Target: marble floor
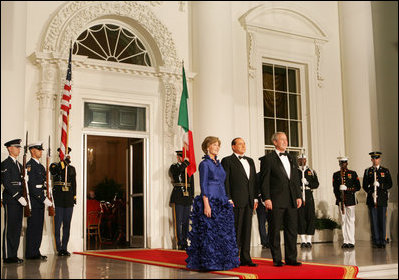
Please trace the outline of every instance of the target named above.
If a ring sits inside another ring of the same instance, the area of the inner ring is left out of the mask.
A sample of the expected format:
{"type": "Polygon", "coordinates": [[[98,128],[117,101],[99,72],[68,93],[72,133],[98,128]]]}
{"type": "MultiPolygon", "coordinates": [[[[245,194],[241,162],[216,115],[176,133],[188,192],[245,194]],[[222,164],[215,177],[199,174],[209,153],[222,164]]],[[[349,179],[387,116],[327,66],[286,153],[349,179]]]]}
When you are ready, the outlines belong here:
{"type": "MultiPolygon", "coordinates": [[[[148,265],[110,259],[73,254],[69,257],[60,257],[53,255],[48,255],[47,261],[33,260],[26,260],[21,264],[4,264],[2,261],[1,276],[2,279],[96,279],[102,278],[115,279],[211,279],[209,278],[219,279],[234,278],[221,275],[168,268],[158,266],[148,265]]],[[[385,249],[373,248],[369,241],[357,241],[355,249],[340,249],[340,243],[322,243],[314,244],[312,249],[302,249],[298,247],[298,259],[307,262],[334,264],[354,265],[358,266],[360,271],[358,277],[364,278],[398,278],[397,270],[398,258],[398,247],[396,242],[391,242],[385,249]],[[362,269],[370,271],[383,266],[391,267],[396,265],[396,274],[384,275],[374,271],[371,277],[369,277],[365,274],[361,275],[362,269]]],[[[251,251],[252,257],[256,257],[271,258],[270,249],[264,249],[260,246],[252,246],[251,251]]]]}

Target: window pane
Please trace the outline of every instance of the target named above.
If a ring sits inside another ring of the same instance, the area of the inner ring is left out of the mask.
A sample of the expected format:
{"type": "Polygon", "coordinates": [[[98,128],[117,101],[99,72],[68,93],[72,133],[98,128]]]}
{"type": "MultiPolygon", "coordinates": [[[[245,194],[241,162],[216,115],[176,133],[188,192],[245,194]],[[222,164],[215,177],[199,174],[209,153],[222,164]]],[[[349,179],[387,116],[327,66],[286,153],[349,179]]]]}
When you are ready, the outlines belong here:
{"type": "Polygon", "coordinates": [[[286,68],[275,67],[275,89],[279,91],[283,91],[286,92],[287,90],[287,79],[286,68]]]}
{"type": "Polygon", "coordinates": [[[275,99],[276,105],[276,117],[279,118],[288,118],[288,105],[287,94],[285,93],[277,92],[275,93],[276,97],[276,101],[275,99]]]}
{"type": "Polygon", "coordinates": [[[276,132],[275,131],[274,119],[265,118],[264,125],[265,143],[265,145],[273,145],[273,144],[271,140],[272,135],[276,132]]]}
{"type": "Polygon", "coordinates": [[[298,95],[289,94],[289,100],[290,118],[293,119],[297,120],[301,120],[301,109],[300,104],[301,106],[300,100],[300,96],[298,95]]]}
{"type": "Polygon", "coordinates": [[[297,71],[293,69],[288,69],[288,78],[289,92],[297,93],[298,92],[297,85],[297,71]]]}
{"type": "Polygon", "coordinates": [[[301,122],[295,121],[291,121],[290,124],[291,139],[291,143],[289,143],[290,146],[297,147],[302,147],[302,129],[301,122]]]}
{"type": "Polygon", "coordinates": [[[267,117],[273,117],[275,116],[274,111],[274,95],[273,91],[263,91],[264,110],[264,116],[267,117]]]}
{"type": "Polygon", "coordinates": [[[111,105],[91,103],[85,103],[84,122],[84,127],[99,127],[113,129],[118,129],[138,131],[146,131],[146,108],[111,105]]]}
{"type": "Polygon", "coordinates": [[[73,54],[82,55],[86,56],[90,58],[121,63],[136,64],[146,66],[151,66],[151,63],[149,55],[144,45],[137,36],[122,27],[110,24],[100,24],[91,27],[80,34],[74,44],[73,50],[73,54]]]}
{"type": "Polygon", "coordinates": [[[273,90],[273,70],[271,65],[263,65],[263,89],[268,89],[273,90]]]}
{"type": "MultiPolygon", "coordinates": [[[[287,139],[289,139],[289,133],[288,124],[288,120],[277,120],[276,123],[277,123],[277,127],[276,131],[283,132],[285,132],[287,136],[287,139]]],[[[290,145],[290,143],[287,144],[290,145]]]]}

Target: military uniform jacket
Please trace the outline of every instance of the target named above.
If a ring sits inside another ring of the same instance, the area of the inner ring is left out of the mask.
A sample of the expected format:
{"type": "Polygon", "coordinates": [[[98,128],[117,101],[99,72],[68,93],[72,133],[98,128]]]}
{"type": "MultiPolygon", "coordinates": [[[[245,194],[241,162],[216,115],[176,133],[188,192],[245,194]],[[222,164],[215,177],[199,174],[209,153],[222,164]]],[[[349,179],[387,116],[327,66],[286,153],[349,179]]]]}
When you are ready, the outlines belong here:
{"type": "Polygon", "coordinates": [[[361,187],[359,179],[356,172],[351,170],[347,169],[343,171],[342,179],[341,176],[341,171],[338,171],[333,174],[333,183],[334,193],[336,197],[336,206],[337,204],[338,206],[341,201],[341,192],[339,189],[340,185],[343,184],[347,186],[347,190],[343,192],[345,197],[344,204],[346,206],[352,206],[357,204],[357,200],[355,196],[355,192],[359,191],[361,187]]]}
{"type": "Polygon", "coordinates": [[[22,179],[20,171],[24,167],[17,161],[16,161],[19,166],[19,168],[14,162],[10,156],[1,163],[1,181],[4,187],[3,194],[3,203],[5,204],[9,203],[10,204],[20,204],[18,200],[22,195],[23,186],[22,185],[22,179]]]}
{"type": "Polygon", "coordinates": [[[74,201],[76,194],[76,171],[74,167],[68,164],[67,171],[67,185],[65,188],[65,166],[63,162],[59,162],[57,163],[52,163],[50,166],[50,171],[53,177],[53,191],[54,203],[56,207],[70,208],[74,206],[74,201]]]}
{"type": "Polygon", "coordinates": [[[45,186],[44,183],[46,179],[46,174],[45,167],[41,164],[37,162],[32,158],[26,164],[28,176],[29,178],[28,183],[30,199],[32,208],[44,208],[44,204],[45,196],[44,190],[45,186]]]}
{"type": "MultiPolygon", "coordinates": [[[[307,168],[306,170],[305,168],[304,176],[309,183],[308,185],[305,185],[305,195],[306,200],[310,199],[313,200],[312,190],[317,188],[319,187],[319,183],[317,175],[315,171],[310,169],[311,168],[307,168]]],[[[299,186],[300,184],[301,191],[302,193],[302,170],[300,167],[296,170],[298,170],[299,186]]]]}
{"type": "Polygon", "coordinates": [[[191,205],[193,200],[194,194],[194,176],[189,177],[187,176],[188,183],[187,181],[188,196],[183,195],[185,180],[185,170],[190,163],[186,160],[182,163],[176,163],[171,165],[169,169],[169,174],[172,178],[172,182],[173,188],[172,193],[170,199],[170,203],[185,205],[191,205]]]}
{"type": "MultiPolygon", "coordinates": [[[[377,206],[386,207],[388,203],[388,191],[392,186],[392,181],[390,173],[388,169],[384,167],[380,166],[376,174],[376,178],[380,185],[377,189],[377,206]]],[[[374,174],[375,168],[371,167],[365,170],[363,180],[363,188],[367,194],[367,202],[366,202],[369,207],[374,207],[373,192],[374,194],[374,174]]]]}

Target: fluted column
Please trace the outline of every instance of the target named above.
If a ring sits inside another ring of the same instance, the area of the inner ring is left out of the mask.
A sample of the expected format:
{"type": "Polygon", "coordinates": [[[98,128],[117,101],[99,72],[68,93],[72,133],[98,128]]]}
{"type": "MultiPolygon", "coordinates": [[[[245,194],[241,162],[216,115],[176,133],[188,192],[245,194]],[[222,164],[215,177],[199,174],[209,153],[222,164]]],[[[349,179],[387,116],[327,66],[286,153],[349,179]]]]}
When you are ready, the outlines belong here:
{"type": "Polygon", "coordinates": [[[349,157],[349,168],[359,171],[361,177],[366,164],[370,163],[370,158],[368,154],[372,149],[379,149],[378,130],[375,67],[372,23],[371,4],[369,1],[354,2],[350,1],[343,1],[339,3],[339,14],[340,26],[342,66],[342,78],[344,113],[345,135],[346,152],[349,157]]]}
{"type": "Polygon", "coordinates": [[[40,91],[36,94],[39,101],[39,139],[45,142],[45,147],[47,147],[48,136],[51,135],[51,145],[53,149],[55,137],[54,132],[55,132],[54,121],[55,116],[54,112],[55,108],[56,95],[59,91],[59,77],[57,68],[56,64],[51,64],[45,61],[41,63],[41,76],[40,91]]]}
{"type": "Polygon", "coordinates": [[[194,115],[194,134],[196,145],[196,154],[202,154],[200,145],[205,137],[210,135],[219,137],[222,142],[220,156],[225,156],[231,153],[230,143],[234,135],[233,126],[234,114],[233,77],[232,26],[231,3],[228,1],[224,2],[214,1],[197,1],[192,3],[192,29],[193,40],[192,42],[193,72],[197,73],[193,83],[193,89],[194,115]]]}

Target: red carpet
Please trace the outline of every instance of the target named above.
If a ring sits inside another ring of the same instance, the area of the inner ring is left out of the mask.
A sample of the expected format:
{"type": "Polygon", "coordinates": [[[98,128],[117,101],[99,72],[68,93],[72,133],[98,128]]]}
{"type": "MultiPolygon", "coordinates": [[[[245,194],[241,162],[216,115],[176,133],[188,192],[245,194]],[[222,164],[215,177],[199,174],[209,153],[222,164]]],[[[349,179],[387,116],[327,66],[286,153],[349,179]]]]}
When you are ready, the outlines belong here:
{"type": "MultiPolygon", "coordinates": [[[[212,271],[208,273],[212,273],[232,276],[236,276],[242,279],[329,279],[341,279],[356,278],[358,271],[358,267],[354,266],[340,265],[332,265],[313,263],[303,262],[303,265],[298,267],[292,266],[274,267],[271,259],[261,258],[252,258],[254,262],[259,265],[255,267],[242,266],[228,271],[212,271]]],[[[172,268],[187,269],[185,259],[188,257],[185,251],[157,249],[135,249],[133,250],[82,252],[73,252],[76,254],[95,256],[153,265],[163,266],[172,268]]]]}

